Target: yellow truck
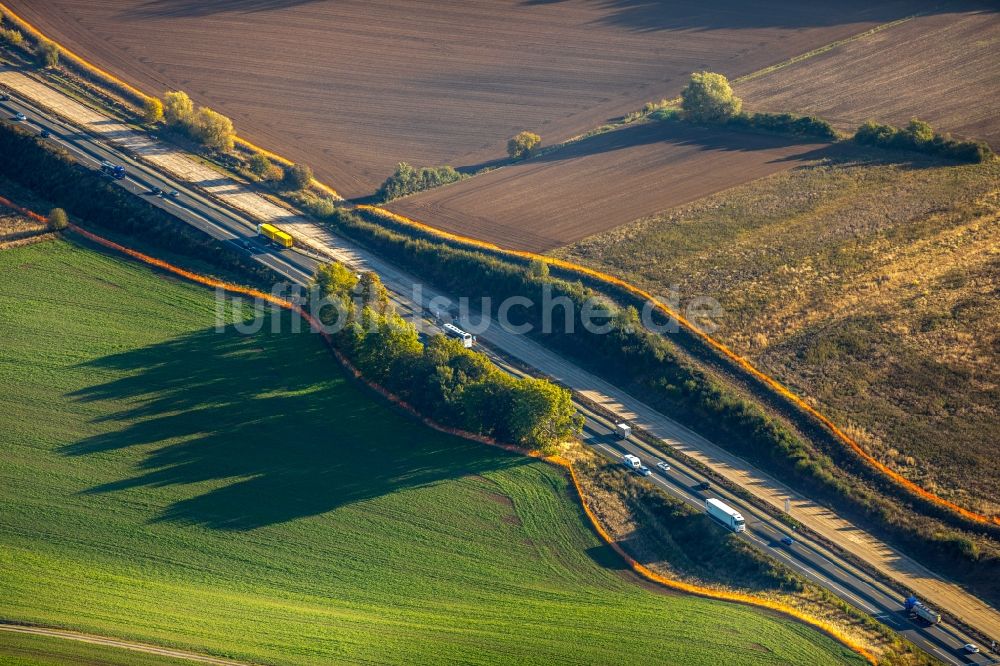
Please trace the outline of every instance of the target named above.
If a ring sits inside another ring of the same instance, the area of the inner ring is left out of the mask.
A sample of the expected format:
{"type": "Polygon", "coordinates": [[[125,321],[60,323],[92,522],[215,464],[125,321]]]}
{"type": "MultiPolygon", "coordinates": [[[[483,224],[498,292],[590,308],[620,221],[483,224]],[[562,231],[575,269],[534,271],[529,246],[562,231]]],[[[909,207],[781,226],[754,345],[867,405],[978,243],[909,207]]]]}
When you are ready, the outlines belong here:
{"type": "Polygon", "coordinates": [[[270,224],[264,223],[257,226],[258,235],[264,236],[278,245],[285,248],[291,248],[293,244],[293,237],[282,231],[276,227],[270,224]]]}

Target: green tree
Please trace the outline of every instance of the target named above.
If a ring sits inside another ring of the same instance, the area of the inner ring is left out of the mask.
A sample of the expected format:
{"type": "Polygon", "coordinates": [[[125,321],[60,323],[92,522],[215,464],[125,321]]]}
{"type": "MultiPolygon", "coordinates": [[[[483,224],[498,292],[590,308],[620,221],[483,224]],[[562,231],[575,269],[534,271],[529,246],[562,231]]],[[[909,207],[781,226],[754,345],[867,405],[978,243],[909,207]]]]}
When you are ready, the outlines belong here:
{"type": "Polygon", "coordinates": [[[55,43],[47,40],[39,42],[38,53],[40,64],[47,68],[54,68],[58,66],[59,62],[60,49],[55,43]]]}
{"type": "Polygon", "coordinates": [[[23,34],[18,30],[14,29],[0,28],[0,38],[13,46],[21,46],[24,41],[23,34]]]}
{"type": "Polygon", "coordinates": [[[549,264],[540,259],[533,259],[530,263],[528,269],[529,275],[535,278],[548,278],[550,274],[549,264]]]}
{"type": "Polygon", "coordinates": [[[163,100],[165,122],[170,125],[186,125],[190,120],[194,113],[194,107],[193,103],[187,94],[181,91],[172,91],[165,93],[163,100]]]}
{"type": "Polygon", "coordinates": [[[929,123],[920,120],[916,118],[912,118],[906,128],[906,132],[913,143],[918,145],[931,142],[934,138],[935,132],[929,123]]]}
{"type": "Polygon", "coordinates": [[[700,122],[707,122],[714,123],[723,122],[741,113],[742,101],[734,95],[731,87],[725,76],[721,74],[703,71],[692,74],[688,84],[681,93],[683,110],[690,119],[700,122]]]}
{"type": "Polygon", "coordinates": [[[163,120],[164,116],[164,109],[162,101],[155,97],[147,97],[144,103],[143,112],[143,121],[147,124],[154,124],[163,120]]]}
{"type": "Polygon", "coordinates": [[[313,288],[317,290],[321,297],[331,296],[348,297],[352,294],[359,281],[357,275],[342,264],[333,262],[319,266],[313,279],[313,288]]]}
{"type": "Polygon", "coordinates": [[[252,173],[262,178],[268,174],[272,166],[272,164],[268,157],[262,153],[256,152],[248,159],[248,167],[252,173]]]}
{"type": "Polygon", "coordinates": [[[525,378],[516,382],[512,388],[511,409],[509,419],[510,436],[516,442],[535,449],[540,449],[555,444],[579,433],[582,427],[582,417],[577,414],[569,392],[545,380],[533,378],[525,378]]]}
{"type": "Polygon", "coordinates": [[[309,166],[300,164],[293,164],[285,170],[284,179],[284,183],[289,189],[296,190],[303,190],[311,184],[313,177],[313,172],[309,166]]]}
{"type": "Polygon", "coordinates": [[[49,213],[47,217],[48,226],[52,230],[57,231],[66,229],[68,226],[68,217],[64,209],[60,208],[53,208],[49,213]]]}
{"type": "Polygon", "coordinates": [[[360,295],[364,305],[371,308],[376,312],[384,314],[390,310],[390,301],[388,291],[381,281],[377,273],[373,271],[367,271],[362,273],[358,284],[357,290],[360,295]]]}
{"type": "Polygon", "coordinates": [[[188,125],[190,134],[208,148],[224,152],[229,152],[234,148],[235,132],[232,121],[227,117],[206,107],[200,107],[191,119],[188,125]]]}
{"type": "Polygon", "coordinates": [[[521,159],[531,156],[539,147],[541,143],[541,137],[537,134],[527,131],[522,131],[509,140],[507,147],[508,155],[513,159],[521,159]]]}

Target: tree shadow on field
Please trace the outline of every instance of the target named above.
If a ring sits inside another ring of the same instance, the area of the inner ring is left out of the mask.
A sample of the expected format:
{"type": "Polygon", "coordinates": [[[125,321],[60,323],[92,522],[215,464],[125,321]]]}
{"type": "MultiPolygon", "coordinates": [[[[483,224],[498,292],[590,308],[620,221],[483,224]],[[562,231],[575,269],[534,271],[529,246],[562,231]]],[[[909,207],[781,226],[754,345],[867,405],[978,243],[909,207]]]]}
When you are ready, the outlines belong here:
{"type": "Polygon", "coordinates": [[[301,5],[312,4],[320,0],[147,0],[134,7],[125,10],[120,14],[125,18],[169,18],[202,17],[225,13],[251,13],[273,11],[291,8],[301,5]]]}
{"type": "MultiPolygon", "coordinates": [[[[772,28],[788,29],[833,26],[861,22],[878,24],[893,21],[919,12],[923,14],[974,11],[996,11],[996,5],[983,1],[977,2],[973,0],[947,3],[938,3],[927,1],[915,3],[903,0],[875,3],[864,0],[844,0],[834,6],[824,3],[801,2],[796,0],[778,0],[750,5],[740,0],[606,0],[600,3],[603,15],[596,23],[638,32],[669,30],[730,30],[772,28]]],[[[531,6],[562,4],[568,0],[523,0],[522,5],[531,6]]]]}
{"type": "MultiPolygon", "coordinates": [[[[229,530],[247,530],[317,514],[360,501],[461,477],[524,464],[525,459],[430,430],[346,378],[319,340],[301,341],[307,333],[270,334],[270,318],[258,335],[243,335],[231,327],[221,334],[209,329],[151,346],[101,358],[87,364],[97,377],[113,374],[118,378],[72,393],[76,400],[91,402],[114,401],[115,410],[97,420],[112,424],[112,431],[64,446],[63,454],[78,457],[142,446],[142,457],[135,476],[93,487],[86,493],[112,493],[138,487],[185,487],[183,499],[177,500],[151,522],[173,521],[229,530]]],[[[280,320],[287,332],[290,318],[280,320]]]]}
{"type": "Polygon", "coordinates": [[[526,165],[577,159],[598,154],[630,149],[651,144],[661,144],[665,146],[686,147],[696,150],[730,152],[780,151],[788,155],[776,156],[774,161],[807,160],[822,158],[831,148],[829,144],[781,135],[696,126],[687,123],[671,121],[663,121],[634,124],[572,143],[565,147],[545,153],[526,161],[526,165]]]}

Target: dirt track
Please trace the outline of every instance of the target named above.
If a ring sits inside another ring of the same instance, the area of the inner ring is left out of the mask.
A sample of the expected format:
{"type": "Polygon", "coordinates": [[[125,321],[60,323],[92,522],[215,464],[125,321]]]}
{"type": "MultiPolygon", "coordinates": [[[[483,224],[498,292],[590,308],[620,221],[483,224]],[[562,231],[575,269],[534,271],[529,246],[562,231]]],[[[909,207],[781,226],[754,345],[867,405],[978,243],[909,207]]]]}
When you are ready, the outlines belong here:
{"type": "Polygon", "coordinates": [[[1000,13],[976,3],[952,3],[957,11],[918,17],[880,33],[844,45],[821,55],[735,87],[751,108],[816,114],[834,121],[842,130],[852,130],[869,118],[903,125],[914,115],[928,121],[940,129],[969,137],[984,139],[1000,150],[1000,13]]]}
{"type": "Polygon", "coordinates": [[[251,141],[312,165],[319,175],[347,197],[371,193],[401,159],[419,165],[470,165],[501,156],[508,137],[524,128],[538,131],[549,144],[579,134],[655,98],[677,95],[691,71],[709,68],[735,77],[912,12],[914,3],[892,2],[873,7],[860,0],[848,0],[833,10],[820,4],[772,0],[750,10],[735,0],[653,2],[581,0],[575,2],[419,0],[212,0],[4,0],[13,10],[71,49],[150,93],[177,88],[233,117],[242,134],[251,141]]]}
{"type": "Polygon", "coordinates": [[[784,138],[759,134],[713,131],[677,123],[668,122],[635,125],[587,139],[562,150],[451,185],[393,202],[388,208],[440,228],[486,240],[514,249],[547,251],[666,208],[683,204],[723,189],[792,167],[822,154],[823,145],[796,144],[784,138]]]}

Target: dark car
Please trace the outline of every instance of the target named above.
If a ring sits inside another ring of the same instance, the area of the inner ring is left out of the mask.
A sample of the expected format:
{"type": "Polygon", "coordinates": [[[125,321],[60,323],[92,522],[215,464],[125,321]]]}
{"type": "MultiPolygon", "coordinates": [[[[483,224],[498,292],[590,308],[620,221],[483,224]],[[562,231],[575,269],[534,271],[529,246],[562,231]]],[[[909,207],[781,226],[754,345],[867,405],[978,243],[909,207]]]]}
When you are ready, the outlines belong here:
{"type": "Polygon", "coordinates": [[[39,133],[39,137],[42,138],[47,138],[51,136],[51,132],[47,129],[43,128],[39,133]]]}
{"type": "Polygon", "coordinates": [[[791,546],[795,543],[793,538],[789,536],[785,536],[781,538],[780,542],[786,546],[791,546]]]}
{"type": "Polygon", "coordinates": [[[176,198],[180,195],[179,191],[175,190],[171,190],[168,194],[168,196],[172,198],[176,198]]]}
{"type": "Polygon", "coordinates": [[[700,483],[695,486],[695,490],[702,491],[710,490],[711,486],[709,482],[705,481],[700,483]]]}
{"type": "Polygon", "coordinates": [[[242,247],[247,250],[252,252],[254,249],[254,245],[248,240],[243,240],[241,243],[242,247]]]}
{"type": "Polygon", "coordinates": [[[0,101],[9,101],[10,99],[11,98],[7,95],[3,93],[0,93],[0,101]]]}
{"type": "Polygon", "coordinates": [[[154,186],[150,189],[150,194],[157,196],[162,195],[163,191],[158,187],[154,186]]]}

